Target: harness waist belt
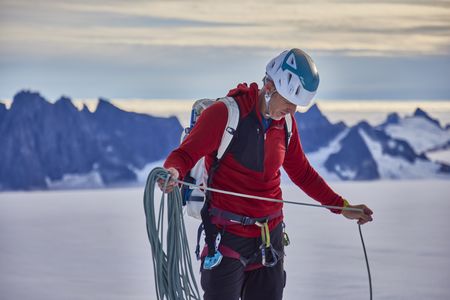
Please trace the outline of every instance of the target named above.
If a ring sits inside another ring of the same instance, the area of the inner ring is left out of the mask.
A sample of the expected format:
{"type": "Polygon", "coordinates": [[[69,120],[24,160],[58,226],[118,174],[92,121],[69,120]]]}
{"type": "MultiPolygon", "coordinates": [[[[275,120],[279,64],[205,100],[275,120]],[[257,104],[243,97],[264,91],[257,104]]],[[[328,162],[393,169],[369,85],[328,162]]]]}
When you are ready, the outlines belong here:
{"type": "Polygon", "coordinates": [[[236,224],[240,224],[246,226],[250,225],[254,225],[259,222],[260,223],[264,223],[271,220],[276,218],[282,216],[282,210],[270,215],[260,218],[254,218],[240,215],[227,211],[217,208],[209,208],[209,212],[212,217],[211,220],[213,224],[226,225],[236,224]]]}

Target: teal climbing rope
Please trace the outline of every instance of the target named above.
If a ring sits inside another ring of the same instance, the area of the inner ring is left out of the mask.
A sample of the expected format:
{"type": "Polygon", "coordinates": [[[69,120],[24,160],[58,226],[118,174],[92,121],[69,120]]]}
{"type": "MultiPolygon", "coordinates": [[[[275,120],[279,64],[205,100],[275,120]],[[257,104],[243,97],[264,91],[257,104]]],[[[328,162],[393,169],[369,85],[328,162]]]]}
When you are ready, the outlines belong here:
{"type": "Polygon", "coordinates": [[[155,202],[155,186],[161,177],[166,178],[165,185],[167,185],[169,179],[164,168],[155,168],[149,174],[144,194],[144,206],[146,221],[148,238],[151,246],[154,271],[154,275],[157,299],[178,300],[192,299],[194,300],[201,299],[198,287],[193,272],[188,240],[183,217],[181,196],[179,188],[175,188],[170,194],[162,193],[158,209],[155,202]],[[164,226],[167,226],[167,231],[165,236],[164,226]]]}

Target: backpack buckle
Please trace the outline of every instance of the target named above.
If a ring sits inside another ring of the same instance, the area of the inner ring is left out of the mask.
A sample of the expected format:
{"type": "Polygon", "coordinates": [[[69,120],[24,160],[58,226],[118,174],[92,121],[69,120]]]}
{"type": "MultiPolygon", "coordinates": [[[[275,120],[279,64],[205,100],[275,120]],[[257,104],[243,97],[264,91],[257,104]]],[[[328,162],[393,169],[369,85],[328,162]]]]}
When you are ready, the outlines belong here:
{"type": "Polygon", "coordinates": [[[231,127],[227,127],[226,130],[229,134],[234,135],[236,131],[235,129],[231,127]]]}

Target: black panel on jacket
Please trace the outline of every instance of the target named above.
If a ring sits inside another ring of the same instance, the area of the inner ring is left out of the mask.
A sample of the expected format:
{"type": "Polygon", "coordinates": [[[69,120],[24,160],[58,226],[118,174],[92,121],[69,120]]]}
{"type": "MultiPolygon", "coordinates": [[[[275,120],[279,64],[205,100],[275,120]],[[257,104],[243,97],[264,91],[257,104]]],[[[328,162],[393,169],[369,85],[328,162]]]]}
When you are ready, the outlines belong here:
{"type": "Polygon", "coordinates": [[[261,125],[257,117],[255,110],[253,110],[249,115],[242,119],[240,121],[234,137],[233,142],[230,148],[230,153],[233,155],[234,159],[248,169],[259,172],[263,172],[264,168],[264,133],[261,125]]]}

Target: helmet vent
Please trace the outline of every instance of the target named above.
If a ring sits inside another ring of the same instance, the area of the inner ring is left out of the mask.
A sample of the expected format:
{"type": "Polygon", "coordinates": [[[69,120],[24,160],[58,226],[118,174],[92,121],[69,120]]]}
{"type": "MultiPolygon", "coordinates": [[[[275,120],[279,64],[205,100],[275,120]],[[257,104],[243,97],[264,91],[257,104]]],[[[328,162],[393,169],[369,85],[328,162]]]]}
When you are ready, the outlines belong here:
{"type": "Polygon", "coordinates": [[[296,90],[295,92],[295,96],[296,94],[298,97],[300,90],[300,85],[299,85],[296,90]]]}
{"type": "Polygon", "coordinates": [[[289,71],[288,76],[288,82],[289,84],[292,78],[292,75],[289,71]]]}
{"type": "Polygon", "coordinates": [[[295,59],[294,55],[291,55],[288,62],[291,66],[295,67],[295,59]]]}

